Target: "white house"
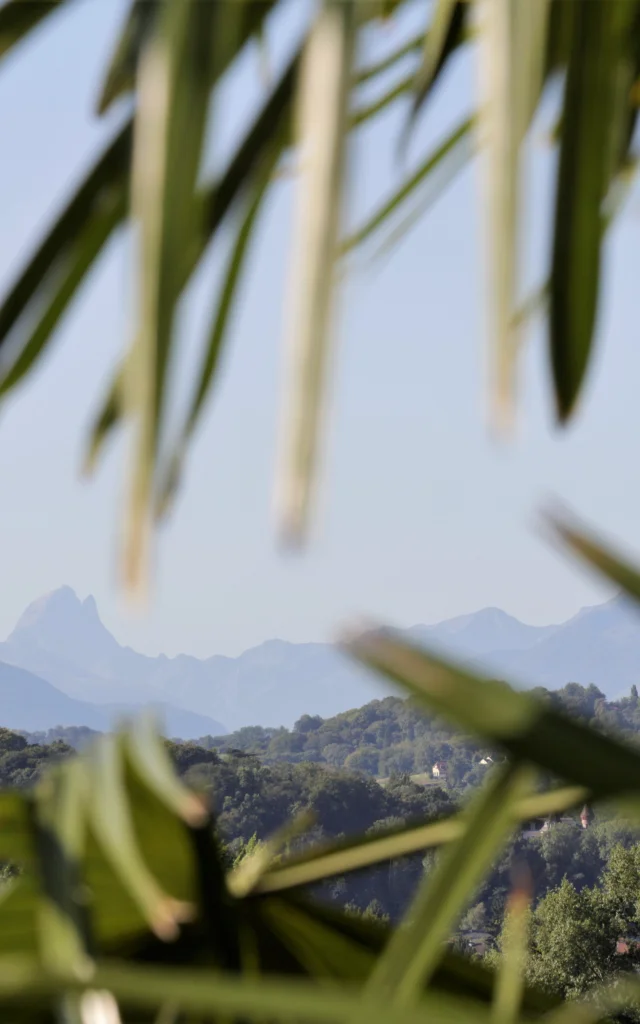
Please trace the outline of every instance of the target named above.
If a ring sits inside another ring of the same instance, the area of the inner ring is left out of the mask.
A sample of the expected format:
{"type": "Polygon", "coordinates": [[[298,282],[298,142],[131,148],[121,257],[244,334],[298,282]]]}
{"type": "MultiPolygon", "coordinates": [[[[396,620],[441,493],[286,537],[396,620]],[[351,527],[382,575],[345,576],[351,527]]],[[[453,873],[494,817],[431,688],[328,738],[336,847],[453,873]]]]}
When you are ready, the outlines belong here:
{"type": "Polygon", "coordinates": [[[432,776],[436,778],[442,778],[446,777],[446,762],[441,761],[435,763],[432,768],[432,776]]]}
{"type": "Polygon", "coordinates": [[[494,764],[494,760],[490,755],[485,756],[479,761],[479,765],[487,767],[494,764]]]}

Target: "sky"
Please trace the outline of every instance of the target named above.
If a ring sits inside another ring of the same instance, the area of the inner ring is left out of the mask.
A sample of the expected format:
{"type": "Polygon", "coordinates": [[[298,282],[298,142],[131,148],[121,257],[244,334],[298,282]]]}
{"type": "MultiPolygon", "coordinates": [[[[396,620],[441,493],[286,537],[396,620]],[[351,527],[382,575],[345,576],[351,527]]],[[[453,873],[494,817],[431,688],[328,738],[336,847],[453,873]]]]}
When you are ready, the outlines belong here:
{"type": "MultiPolygon", "coordinates": [[[[273,636],[294,641],[331,640],[341,627],[362,616],[402,626],[435,621],[495,605],[532,624],[563,621],[583,606],[606,599],[610,592],[549,544],[540,528],[539,511],[559,499],[628,550],[640,550],[640,474],[635,448],[640,424],[637,300],[638,202],[633,196],[609,240],[598,351],[578,416],[562,433],[553,426],[543,331],[533,326],[523,355],[517,431],[512,442],[497,444],[487,430],[485,267],[481,180],[475,167],[463,172],[394,254],[379,261],[361,260],[349,268],[340,299],[332,373],[333,386],[312,535],[305,551],[291,556],[278,547],[272,512],[292,183],[278,183],[268,203],[251,256],[218,386],[190,455],[181,494],[171,519],[158,534],[150,601],[142,613],[128,609],[117,580],[118,533],[126,478],[126,437],[112,443],[94,478],[82,481],[78,473],[91,417],[130,331],[131,257],[125,237],[114,239],[64,320],[34,375],[0,407],[0,636],[6,636],[29,601],[63,584],[95,596],[104,622],[120,641],[147,653],[236,654],[273,636]]],[[[124,8],[122,1],[76,0],[0,66],[0,115],[5,151],[0,167],[3,220],[0,236],[0,290],[6,288],[48,221],[123,113],[118,109],[102,123],[93,112],[101,75],[124,8]]],[[[474,85],[473,69],[459,62],[440,88],[434,108],[420,124],[404,168],[394,145],[407,110],[402,104],[357,137],[352,153],[350,212],[355,224],[468,105],[474,85]]],[[[237,129],[262,93],[256,54],[250,52],[230,79],[214,112],[208,167],[224,159],[237,129]]],[[[525,211],[531,238],[530,278],[535,282],[547,236],[551,160],[541,131],[533,133],[533,166],[525,211]]],[[[180,319],[181,380],[187,382],[221,267],[218,251],[203,266],[180,319]]],[[[422,4],[404,20],[370,34],[369,55],[390,47],[422,17],[422,4]]],[[[302,7],[296,4],[272,41],[274,63],[295,35],[302,7]]]]}

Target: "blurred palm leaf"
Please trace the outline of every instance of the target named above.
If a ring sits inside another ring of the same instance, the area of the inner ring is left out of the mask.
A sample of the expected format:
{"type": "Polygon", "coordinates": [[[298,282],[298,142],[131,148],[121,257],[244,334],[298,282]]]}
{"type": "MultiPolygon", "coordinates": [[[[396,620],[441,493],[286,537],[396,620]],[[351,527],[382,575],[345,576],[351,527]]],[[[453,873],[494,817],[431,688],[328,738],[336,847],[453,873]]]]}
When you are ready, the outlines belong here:
{"type": "Polygon", "coordinates": [[[444,944],[451,933],[468,900],[506,841],[513,826],[513,804],[530,789],[531,779],[530,773],[507,767],[476,799],[466,813],[465,827],[461,836],[449,845],[433,873],[424,880],[406,914],[405,924],[398,929],[378,961],[363,994],[363,1005],[360,1012],[363,1017],[376,1005],[387,1000],[395,1007],[404,1010],[415,1005],[422,987],[428,982],[441,958],[444,944]]]}
{"type": "Polygon", "coordinates": [[[618,586],[624,593],[635,601],[640,603],[640,572],[618,553],[603,543],[589,531],[563,515],[550,517],[551,524],[555,532],[567,547],[609,580],[618,586]]]}
{"type": "Polygon", "coordinates": [[[392,630],[366,633],[349,643],[348,650],[362,662],[408,689],[429,709],[502,746],[514,760],[535,763],[562,780],[587,788],[597,800],[620,795],[640,797],[640,755],[632,748],[594,731],[557,711],[528,692],[517,692],[506,684],[483,678],[416,646],[409,644],[392,630]]]}
{"type": "Polygon", "coordinates": [[[62,7],[69,0],[8,0],[0,9],[0,59],[18,43],[44,19],[62,7]]]}
{"type": "MultiPolygon", "coordinates": [[[[460,838],[466,830],[466,821],[464,817],[455,816],[444,820],[411,827],[405,824],[382,835],[370,836],[318,846],[310,851],[289,857],[266,872],[257,882],[255,891],[263,893],[276,892],[312,884],[333,876],[342,875],[411,854],[444,845],[460,838]]],[[[513,805],[513,824],[542,816],[559,813],[584,803],[589,791],[582,787],[564,787],[542,794],[537,794],[524,798],[513,805]]]]}
{"type": "Polygon", "coordinates": [[[412,122],[425,101],[430,90],[452,54],[465,38],[465,29],[470,6],[466,0],[437,0],[429,27],[424,38],[423,59],[414,84],[414,96],[411,113],[412,122]]]}
{"type": "Polygon", "coordinates": [[[210,44],[221,35],[220,5],[196,0],[168,0],[162,5],[141,55],[138,77],[138,105],[132,175],[132,214],[137,223],[139,235],[138,313],[133,348],[125,367],[123,391],[125,409],[134,421],[137,434],[125,559],[125,574],[129,586],[138,585],[146,571],[145,559],[149,544],[148,525],[153,495],[154,468],[159,450],[161,424],[166,393],[166,374],[171,352],[174,314],[185,276],[181,264],[201,234],[202,205],[197,201],[196,190],[217,47],[210,44]]]}
{"type": "Polygon", "coordinates": [[[639,71],[633,60],[637,29],[638,5],[628,0],[596,0],[574,5],[572,36],[564,100],[556,206],[550,301],[550,343],[557,407],[560,420],[568,419],[579,394],[590,357],[598,307],[602,237],[606,222],[605,202],[613,177],[618,170],[625,137],[632,82],[639,71]]]}
{"type": "Polygon", "coordinates": [[[543,79],[543,59],[546,34],[547,0],[532,4],[527,0],[487,0],[480,5],[484,17],[480,39],[482,70],[485,84],[480,129],[487,150],[489,239],[492,254],[489,267],[492,319],[491,332],[495,352],[493,405],[497,428],[503,430],[512,424],[515,400],[515,370],[518,342],[516,328],[521,240],[519,235],[521,150],[532,116],[536,109],[543,79]]]}
{"type": "Polygon", "coordinates": [[[513,887],[505,910],[504,927],[506,939],[502,944],[504,950],[496,981],[493,1015],[496,1024],[508,1024],[517,1020],[521,1012],[522,1001],[529,943],[529,913],[531,901],[531,881],[529,868],[524,861],[515,866],[513,887]]]}
{"type": "Polygon", "coordinates": [[[356,28],[356,5],[350,0],[325,0],[310,31],[301,68],[299,92],[298,129],[302,168],[300,180],[290,290],[291,320],[289,328],[287,367],[288,384],[286,390],[281,462],[282,466],[278,491],[279,516],[286,538],[295,543],[300,541],[306,528],[316,457],[316,442],[322,410],[334,287],[334,261],[337,250],[344,190],[346,130],[356,28]]]}

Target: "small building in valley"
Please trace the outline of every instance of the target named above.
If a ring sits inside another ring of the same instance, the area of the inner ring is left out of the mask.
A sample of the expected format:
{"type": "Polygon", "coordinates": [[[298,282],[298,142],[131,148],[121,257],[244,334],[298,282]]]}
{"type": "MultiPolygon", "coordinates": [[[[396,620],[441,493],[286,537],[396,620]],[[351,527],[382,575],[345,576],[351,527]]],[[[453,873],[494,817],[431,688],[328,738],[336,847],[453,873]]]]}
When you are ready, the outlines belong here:
{"type": "Polygon", "coordinates": [[[447,766],[445,761],[439,761],[434,764],[432,768],[432,776],[435,778],[446,778],[446,772],[447,766]]]}

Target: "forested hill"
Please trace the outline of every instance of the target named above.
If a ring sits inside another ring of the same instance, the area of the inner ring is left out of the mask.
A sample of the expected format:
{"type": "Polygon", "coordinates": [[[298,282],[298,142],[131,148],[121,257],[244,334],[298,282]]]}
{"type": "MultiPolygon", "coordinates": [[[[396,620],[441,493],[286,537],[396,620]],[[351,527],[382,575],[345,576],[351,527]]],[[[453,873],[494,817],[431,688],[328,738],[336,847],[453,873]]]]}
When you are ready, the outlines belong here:
{"type": "MultiPolygon", "coordinates": [[[[449,787],[464,787],[479,783],[484,770],[480,762],[493,753],[475,737],[462,734],[456,727],[428,716],[411,700],[389,697],[327,719],[306,715],[297,721],[292,730],[246,727],[228,735],[217,737],[201,737],[199,745],[220,750],[239,750],[256,755],[266,763],[281,761],[298,762],[313,761],[360,771],[381,778],[400,773],[417,774],[431,773],[434,764],[443,761],[447,763],[447,778],[449,787]]],[[[640,702],[635,686],[629,696],[615,702],[608,701],[597,687],[570,683],[560,690],[550,691],[540,688],[532,691],[575,718],[635,741],[640,734],[640,702]]]]}
{"type": "MultiPolygon", "coordinates": [[[[255,755],[265,764],[314,762],[382,778],[397,774],[430,775],[434,763],[446,761],[448,788],[464,788],[478,784],[485,772],[481,760],[492,753],[474,737],[465,735],[443,721],[428,716],[411,700],[388,697],[327,719],[303,714],[292,729],[251,726],[221,736],[204,736],[194,742],[197,747],[223,752],[238,751],[255,755]]],[[[614,702],[607,701],[598,687],[570,683],[557,692],[538,689],[534,691],[576,718],[634,740],[640,733],[640,703],[634,686],[629,696],[614,702]]],[[[59,739],[78,749],[95,734],[87,729],[69,726],[26,735],[30,743],[50,743],[59,739]]]]}

